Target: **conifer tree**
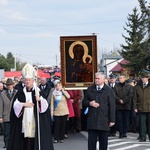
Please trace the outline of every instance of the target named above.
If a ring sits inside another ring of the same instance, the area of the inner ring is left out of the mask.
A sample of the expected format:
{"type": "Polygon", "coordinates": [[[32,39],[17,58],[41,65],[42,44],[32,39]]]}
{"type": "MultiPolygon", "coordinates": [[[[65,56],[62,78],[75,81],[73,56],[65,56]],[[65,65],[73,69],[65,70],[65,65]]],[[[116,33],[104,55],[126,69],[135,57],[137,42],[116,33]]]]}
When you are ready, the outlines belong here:
{"type": "Polygon", "coordinates": [[[145,34],[144,25],[143,27],[144,22],[143,15],[139,14],[136,7],[133,10],[133,14],[129,14],[127,18],[128,19],[128,23],[126,23],[126,26],[128,27],[124,27],[124,29],[128,34],[128,36],[123,35],[124,39],[125,39],[126,45],[121,44],[122,49],[119,52],[122,57],[128,61],[128,64],[121,65],[126,68],[127,68],[133,73],[137,75],[138,75],[139,71],[142,69],[144,64],[141,62],[143,62],[143,58],[145,58],[145,51],[142,46],[145,34]]]}
{"type": "Polygon", "coordinates": [[[141,12],[143,16],[144,25],[146,33],[145,38],[143,44],[143,49],[145,49],[146,53],[147,54],[145,58],[144,57],[145,66],[150,65],[150,2],[147,6],[147,1],[143,0],[139,0],[139,1],[141,12]]]}

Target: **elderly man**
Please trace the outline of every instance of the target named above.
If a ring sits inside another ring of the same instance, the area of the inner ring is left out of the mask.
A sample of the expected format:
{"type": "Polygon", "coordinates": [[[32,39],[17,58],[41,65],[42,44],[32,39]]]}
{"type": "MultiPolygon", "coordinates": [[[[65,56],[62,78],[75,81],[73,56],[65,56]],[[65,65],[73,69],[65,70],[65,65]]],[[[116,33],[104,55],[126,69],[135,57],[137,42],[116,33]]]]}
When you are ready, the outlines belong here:
{"type": "Polygon", "coordinates": [[[50,114],[48,108],[48,104],[46,100],[42,96],[38,87],[35,85],[34,80],[35,74],[35,70],[30,64],[26,64],[23,69],[22,73],[25,79],[25,87],[19,91],[17,93],[14,99],[12,106],[13,106],[11,112],[10,121],[11,123],[10,140],[7,150],[53,150],[53,146],[52,142],[50,124],[50,114]]]}
{"type": "Polygon", "coordinates": [[[115,123],[115,97],[112,89],[104,83],[105,81],[105,77],[103,73],[98,72],[96,73],[95,74],[95,84],[89,87],[88,87],[87,91],[83,100],[83,104],[87,107],[89,107],[89,110],[87,114],[87,119],[88,139],[88,150],[96,150],[97,137],[99,140],[99,150],[107,150],[108,142],[108,134],[111,126],[112,127],[115,123]]]}
{"type": "Polygon", "coordinates": [[[5,145],[4,148],[7,148],[9,140],[10,130],[10,114],[12,102],[14,97],[17,92],[18,91],[13,88],[14,83],[12,79],[8,78],[6,82],[7,90],[5,90],[1,93],[0,100],[0,123],[3,123],[4,135],[4,141],[5,145]]]}

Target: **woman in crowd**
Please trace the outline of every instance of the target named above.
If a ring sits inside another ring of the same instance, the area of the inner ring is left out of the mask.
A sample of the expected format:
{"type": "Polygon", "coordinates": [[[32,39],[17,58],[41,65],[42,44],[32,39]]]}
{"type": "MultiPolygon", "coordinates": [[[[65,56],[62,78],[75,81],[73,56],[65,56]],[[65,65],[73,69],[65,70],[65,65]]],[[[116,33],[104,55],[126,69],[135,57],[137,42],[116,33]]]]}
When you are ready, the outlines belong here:
{"type": "Polygon", "coordinates": [[[54,90],[52,94],[51,103],[51,115],[54,120],[54,143],[59,143],[57,142],[63,143],[64,141],[65,126],[66,126],[67,119],[69,112],[67,103],[67,99],[71,97],[70,96],[68,92],[63,89],[62,84],[61,82],[57,82],[55,86],[54,90]]]}

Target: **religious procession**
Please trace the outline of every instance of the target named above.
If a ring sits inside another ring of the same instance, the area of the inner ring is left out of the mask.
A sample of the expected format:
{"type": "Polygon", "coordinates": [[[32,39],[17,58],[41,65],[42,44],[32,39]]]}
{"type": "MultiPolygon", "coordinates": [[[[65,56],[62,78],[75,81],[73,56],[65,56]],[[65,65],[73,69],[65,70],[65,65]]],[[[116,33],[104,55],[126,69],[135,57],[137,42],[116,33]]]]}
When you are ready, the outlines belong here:
{"type": "Polygon", "coordinates": [[[97,0],[93,1],[64,1],[50,0],[42,1],[38,0],[34,1],[0,0],[0,95],[0,150],[104,150],[150,150],[150,3],[146,0],[128,0],[101,1],[97,0]]]}
{"type": "Polygon", "coordinates": [[[87,144],[88,150],[94,150],[97,146],[97,139],[99,142],[99,150],[108,150],[108,142],[110,137],[116,137],[120,139],[127,138],[129,132],[136,133],[136,139],[140,142],[145,142],[150,139],[150,123],[149,97],[150,87],[150,70],[146,69],[143,69],[138,80],[133,79],[129,79],[123,74],[118,75],[111,73],[107,79],[103,72],[95,72],[94,77],[94,83],[86,89],[65,89],[62,83],[61,77],[56,76],[52,76],[51,80],[49,80],[45,77],[38,78],[38,68],[28,63],[22,68],[22,78],[15,77],[14,79],[10,78],[6,80],[2,77],[0,84],[0,134],[4,137],[3,141],[4,145],[3,148],[9,150],[53,150],[56,144],[60,143],[64,143],[69,139],[70,135],[74,136],[74,135],[83,131],[88,134],[87,138],[88,140],[87,144]]]}

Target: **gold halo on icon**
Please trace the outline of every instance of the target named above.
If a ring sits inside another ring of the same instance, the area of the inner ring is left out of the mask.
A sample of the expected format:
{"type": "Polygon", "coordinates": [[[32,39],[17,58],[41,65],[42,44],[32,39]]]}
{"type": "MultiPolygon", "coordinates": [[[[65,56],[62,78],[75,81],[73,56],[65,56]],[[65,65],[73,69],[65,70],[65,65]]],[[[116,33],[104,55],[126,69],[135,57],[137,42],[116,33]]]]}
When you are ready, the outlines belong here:
{"type": "Polygon", "coordinates": [[[87,63],[91,63],[92,61],[92,57],[89,55],[84,55],[83,58],[83,62],[86,63],[86,58],[89,58],[91,60],[87,63]]]}
{"type": "Polygon", "coordinates": [[[87,45],[83,42],[79,41],[75,41],[77,42],[74,42],[70,45],[69,50],[69,55],[73,60],[74,56],[73,50],[74,46],[79,44],[79,45],[83,46],[84,50],[84,56],[87,56],[88,54],[88,49],[87,45]]]}

